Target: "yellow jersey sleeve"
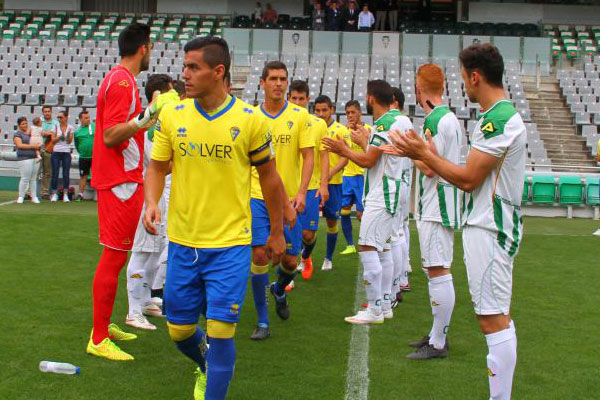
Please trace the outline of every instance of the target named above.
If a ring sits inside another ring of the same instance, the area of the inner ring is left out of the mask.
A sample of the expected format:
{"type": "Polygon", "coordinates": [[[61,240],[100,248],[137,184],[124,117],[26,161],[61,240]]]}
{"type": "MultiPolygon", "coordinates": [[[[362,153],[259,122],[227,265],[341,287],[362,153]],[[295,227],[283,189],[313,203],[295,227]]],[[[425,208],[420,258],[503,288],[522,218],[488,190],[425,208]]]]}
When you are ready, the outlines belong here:
{"type": "Polygon", "coordinates": [[[302,117],[300,121],[299,140],[299,145],[300,149],[305,148],[315,147],[315,138],[312,132],[312,123],[310,115],[307,111],[304,111],[302,117]]]}
{"type": "Polygon", "coordinates": [[[252,166],[259,166],[271,160],[275,155],[272,145],[272,137],[268,121],[263,117],[258,114],[256,114],[255,128],[252,133],[250,139],[250,148],[249,152],[250,162],[252,166]]]}
{"type": "Polygon", "coordinates": [[[173,149],[170,121],[169,115],[171,111],[170,107],[165,107],[160,114],[155,126],[152,150],[151,159],[158,161],[168,161],[172,159],[173,149]]]}

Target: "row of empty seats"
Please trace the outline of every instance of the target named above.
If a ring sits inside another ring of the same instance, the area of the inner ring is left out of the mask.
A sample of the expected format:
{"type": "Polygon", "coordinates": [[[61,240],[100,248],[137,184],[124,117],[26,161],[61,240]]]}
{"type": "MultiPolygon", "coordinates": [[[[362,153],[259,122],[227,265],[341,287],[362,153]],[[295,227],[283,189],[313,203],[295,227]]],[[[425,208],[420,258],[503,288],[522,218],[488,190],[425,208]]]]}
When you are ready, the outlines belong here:
{"type": "Polygon", "coordinates": [[[162,14],[124,14],[112,13],[104,14],[96,12],[87,14],[80,12],[69,13],[63,12],[52,13],[46,12],[22,12],[18,13],[4,12],[0,15],[0,30],[2,38],[9,39],[20,38],[29,39],[40,38],[38,39],[85,40],[89,39],[98,40],[115,40],[123,29],[134,21],[150,25],[152,41],[185,42],[198,35],[221,34],[223,28],[230,25],[230,17],[226,15],[190,15],[178,14],[174,15],[162,14]]]}
{"type": "Polygon", "coordinates": [[[598,125],[600,125],[600,77],[597,68],[600,64],[600,57],[596,56],[587,58],[584,70],[558,70],[557,76],[561,90],[571,111],[575,116],[575,123],[578,127],[578,130],[586,140],[586,143],[592,155],[598,155],[598,142],[600,138],[598,134],[598,125]]]}
{"type": "Polygon", "coordinates": [[[600,205],[599,188],[599,179],[590,177],[584,178],[576,176],[562,176],[557,178],[553,176],[537,175],[525,177],[525,181],[522,199],[522,203],[544,204],[549,205],[556,204],[566,206],[581,206],[585,205],[596,206],[600,205]]]}

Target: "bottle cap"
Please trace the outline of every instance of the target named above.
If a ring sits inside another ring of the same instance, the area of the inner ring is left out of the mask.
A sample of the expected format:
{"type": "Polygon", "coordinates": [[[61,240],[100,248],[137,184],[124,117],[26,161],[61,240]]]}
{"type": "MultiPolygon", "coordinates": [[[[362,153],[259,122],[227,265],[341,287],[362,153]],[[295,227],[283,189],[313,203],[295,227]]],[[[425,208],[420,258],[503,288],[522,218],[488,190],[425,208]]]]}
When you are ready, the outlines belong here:
{"type": "Polygon", "coordinates": [[[81,371],[81,367],[76,367],[75,374],[79,375],[81,371]]]}

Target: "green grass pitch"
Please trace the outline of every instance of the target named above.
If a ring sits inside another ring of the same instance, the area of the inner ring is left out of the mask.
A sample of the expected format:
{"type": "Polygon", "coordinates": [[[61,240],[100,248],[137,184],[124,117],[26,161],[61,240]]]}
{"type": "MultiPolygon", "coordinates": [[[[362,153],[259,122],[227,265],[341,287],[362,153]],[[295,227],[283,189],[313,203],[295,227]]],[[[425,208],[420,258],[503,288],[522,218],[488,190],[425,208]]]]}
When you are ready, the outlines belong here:
{"type": "MultiPolygon", "coordinates": [[[[92,313],[91,284],[101,248],[97,243],[96,203],[11,204],[0,207],[0,399],[59,399],[64,400],[97,399],[192,399],[194,365],[177,351],[168,336],[163,319],[152,319],[159,326],[156,332],[138,331],[139,340],[119,344],[137,358],[129,363],[111,362],[84,354],[91,327],[92,313]],[[37,366],[40,360],[68,361],[83,368],[80,377],[40,373],[37,366]]],[[[590,235],[599,223],[587,220],[525,218],[525,237],[515,265],[513,309],[518,335],[518,358],[513,395],[514,400],[597,399],[600,388],[597,335],[600,331],[600,299],[599,238],[590,235]]],[[[237,330],[237,365],[228,398],[238,400],[344,400],[351,328],[342,318],[353,313],[356,278],[359,268],[357,257],[337,254],[346,245],[340,232],[333,272],[321,273],[320,268],[325,248],[323,225],[313,259],[317,271],[308,283],[299,278],[291,297],[291,320],[279,322],[270,303],[273,338],[260,344],[249,340],[256,318],[250,291],[237,330]]],[[[453,271],[457,302],[450,330],[451,352],[448,359],[423,362],[405,360],[411,349],[406,344],[428,332],[431,320],[425,279],[418,266],[419,252],[415,227],[411,230],[412,292],[408,293],[392,321],[370,329],[369,373],[369,399],[460,400],[487,400],[486,344],[474,317],[468,291],[460,237],[456,235],[453,271]]],[[[122,272],[113,321],[123,325],[127,304],[125,276],[122,272]]],[[[0,203],[15,199],[16,193],[1,192],[0,203]]]]}

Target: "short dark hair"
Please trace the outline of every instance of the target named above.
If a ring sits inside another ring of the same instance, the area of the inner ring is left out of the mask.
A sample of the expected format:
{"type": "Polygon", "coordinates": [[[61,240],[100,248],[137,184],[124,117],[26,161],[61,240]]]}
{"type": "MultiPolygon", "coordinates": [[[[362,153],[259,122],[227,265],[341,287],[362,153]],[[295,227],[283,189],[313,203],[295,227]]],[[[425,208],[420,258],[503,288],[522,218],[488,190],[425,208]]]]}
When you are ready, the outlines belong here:
{"type": "Polygon", "coordinates": [[[42,112],[44,109],[48,109],[52,110],[52,107],[48,105],[43,105],[42,108],[42,112]]]}
{"type": "Polygon", "coordinates": [[[68,110],[66,109],[62,109],[58,111],[58,114],[62,113],[65,117],[68,117],[69,113],[68,115],[68,110]]]}
{"type": "Polygon", "coordinates": [[[361,110],[361,106],[359,102],[360,101],[354,100],[349,100],[345,105],[345,109],[346,109],[350,107],[355,107],[361,110]]]}
{"type": "Polygon", "coordinates": [[[290,95],[292,91],[295,91],[301,93],[305,93],[308,98],[309,94],[309,87],[306,81],[300,80],[293,80],[290,85],[289,90],[290,95]]]}
{"type": "Polygon", "coordinates": [[[367,95],[374,97],[377,103],[384,106],[388,106],[392,104],[394,99],[392,89],[389,83],[383,80],[372,80],[367,83],[367,95]]]}
{"type": "Polygon", "coordinates": [[[125,27],[120,33],[118,37],[119,55],[123,57],[135,55],[140,47],[149,43],[150,41],[150,28],[148,25],[139,23],[134,23],[125,27]]]}
{"type": "Polygon", "coordinates": [[[269,61],[264,67],[262,72],[261,79],[265,80],[268,76],[269,75],[269,71],[274,70],[285,70],[286,74],[286,76],[288,75],[288,71],[287,67],[284,62],[276,61],[269,61]]]}
{"type": "Polygon", "coordinates": [[[186,43],[184,47],[184,52],[187,53],[190,51],[201,50],[203,51],[203,59],[206,64],[213,68],[219,65],[224,65],[224,80],[229,73],[231,65],[231,61],[228,44],[224,39],[216,36],[204,36],[202,37],[198,37],[186,43]]]}
{"type": "Polygon", "coordinates": [[[401,109],[403,109],[404,108],[405,96],[402,90],[398,87],[392,87],[392,89],[394,101],[396,101],[401,109]]]}
{"type": "Polygon", "coordinates": [[[181,95],[185,95],[185,84],[183,81],[179,80],[174,80],[172,83],[173,87],[177,93],[181,96],[181,95]]]}
{"type": "Polygon", "coordinates": [[[459,58],[462,65],[469,74],[476,70],[481,74],[490,85],[499,87],[503,87],[503,81],[504,65],[503,58],[497,47],[489,43],[474,44],[464,49],[460,53],[459,58]]]}
{"type": "Polygon", "coordinates": [[[162,93],[163,93],[169,90],[172,79],[169,75],[163,74],[153,74],[148,77],[145,87],[145,95],[149,103],[152,100],[153,94],[157,90],[162,93]]]}
{"type": "Polygon", "coordinates": [[[328,96],[324,95],[320,95],[315,99],[314,103],[315,105],[318,104],[324,103],[328,105],[329,107],[333,107],[333,104],[331,100],[328,96]]]}
{"type": "Polygon", "coordinates": [[[79,113],[78,117],[81,118],[83,115],[88,114],[89,114],[88,110],[83,110],[79,113]]]}
{"type": "Polygon", "coordinates": [[[27,118],[24,116],[22,116],[18,118],[17,121],[17,125],[20,125],[23,121],[27,121],[27,118]]]}

